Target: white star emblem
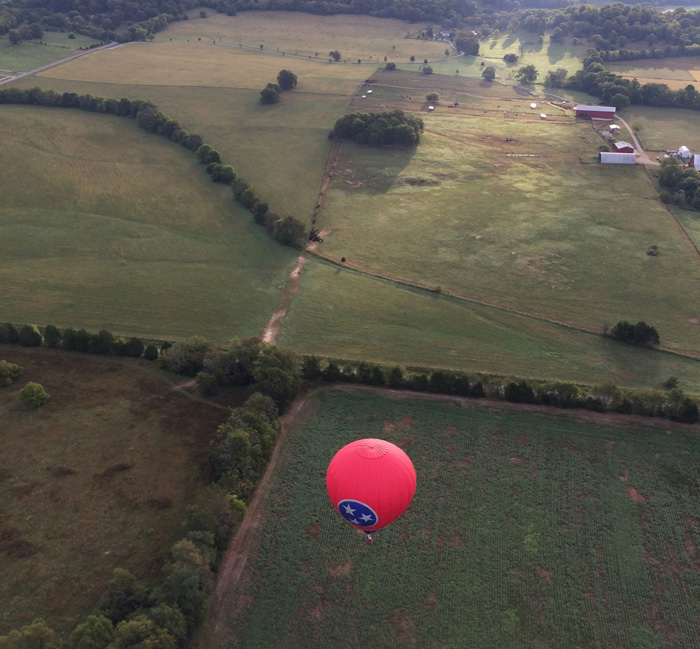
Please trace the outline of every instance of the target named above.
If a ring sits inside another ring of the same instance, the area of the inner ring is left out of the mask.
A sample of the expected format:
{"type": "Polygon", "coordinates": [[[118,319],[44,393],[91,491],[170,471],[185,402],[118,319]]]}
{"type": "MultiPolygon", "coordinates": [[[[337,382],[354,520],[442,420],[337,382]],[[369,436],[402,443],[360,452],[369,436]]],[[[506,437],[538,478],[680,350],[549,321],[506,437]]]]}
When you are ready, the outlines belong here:
{"type": "Polygon", "coordinates": [[[372,520],[373,518],[372,516],[367,514],[364,514],[361,516],[360,517],[364,523],[366,523],[372,520]]]}
{"type": "Polygon", "coordinates": [[[344,506],[346,514],[352,515],[355,511],[349,504],[344,506]]]}

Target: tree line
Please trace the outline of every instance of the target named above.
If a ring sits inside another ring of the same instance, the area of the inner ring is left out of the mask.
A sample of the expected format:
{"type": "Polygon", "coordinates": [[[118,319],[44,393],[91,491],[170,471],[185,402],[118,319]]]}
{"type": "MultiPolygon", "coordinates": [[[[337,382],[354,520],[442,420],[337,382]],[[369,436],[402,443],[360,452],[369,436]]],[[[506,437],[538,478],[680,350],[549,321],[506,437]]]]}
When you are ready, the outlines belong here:
{"type": "Polygon", "coordinates": [[[354,141],[360,144],[374,146],[391,145],[414,146],[420,143],[420,133],[424,127],[422,119],[406,115],[401,109],[373,113],[363,113],[359,112],[349,113],[338,119],[329,135],[331,139],[336,137],[354,141]]]}
{"type": "Polygon", "coordinates": [[[230,185],[235,199],[253,214],[256,223],[262,225],[280,244],[294,247],[299,246],[305,231],[303,223],[291,216],[283,217],[271,211],[244,179],[240,179],[232,166],[222,164],[220,154],[211,145],[204,143],[200,135],[189,133],[175,120],[165,115],[151,101],[94,97],[70,92],[60,93],[35,87],[30,89],[10,88],[0,90],[0,104],[18,104],[65,108],[74,108],[90,112],[104,113],[134,119],[139,127],[150,133],[162,136],[192,152],[200,163],[204,165],[213,182],[230,185]]]}
{"type": "Polygon", "coordinates": [[[663,188],[660,194],[661,200],[665,203],[673,203],[683,208],[690,209],[700,209],[700,172],[691,167],[684,165],[676,158],[670,157],[663,160],[659,177],[659,184],[663,188]]]}

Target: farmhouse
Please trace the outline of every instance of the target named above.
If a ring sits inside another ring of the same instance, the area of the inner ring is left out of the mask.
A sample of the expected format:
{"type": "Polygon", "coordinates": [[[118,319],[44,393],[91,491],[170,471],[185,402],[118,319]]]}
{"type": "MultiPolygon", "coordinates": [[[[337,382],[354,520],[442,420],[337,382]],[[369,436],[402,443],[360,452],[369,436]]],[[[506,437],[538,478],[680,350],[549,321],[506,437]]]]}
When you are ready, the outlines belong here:
{"type": "Polygon", "coordinates": [[[636,164],[636,153],[633,153],[600,152],[599,155],[599,162],[605,164],[636,164]]]}
{"type": "Polygon", "coordinates": [[[592,119],[613,120],[616,111],[616,107],[583,105],[576,105],[574,108],[576,117],[588,117],[592,119]]]}
{"type": "Polygon", "coordinates": [[[613,142],[613,148],[616,153],[635,153],[635,149],[630,143],[623,141],[613,142]]]}

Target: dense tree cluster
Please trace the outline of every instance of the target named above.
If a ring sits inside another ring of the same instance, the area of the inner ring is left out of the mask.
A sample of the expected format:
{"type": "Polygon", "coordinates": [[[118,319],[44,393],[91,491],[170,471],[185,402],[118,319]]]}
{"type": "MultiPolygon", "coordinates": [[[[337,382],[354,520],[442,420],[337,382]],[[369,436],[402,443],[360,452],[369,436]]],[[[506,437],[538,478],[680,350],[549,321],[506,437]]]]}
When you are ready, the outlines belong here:
{"type": "Polygon", "coordinates": [[[659,183],[663,189],[661,196],[662,201],[668,203],[672,202],[684,208],[700,209],[700,173],[693,168],[681,164],[679,160],[671,157],[664,160],[661,165],[661,171],[659,177],[659,183]]]}
{"type": "Polygon", "coordinates": [[[420,142],[420,132],[424,129],[423,121],[419,118],[409,116],[399,109],[374,113],[350,113],[337,120],[331,136],[355,141],[360,144],[375,146],[389,145],[414,146],[420,142]]]}
{"type": "Polygon", "coordinates": [[[612,327],[609,334],[612,338],[616,340],[641,346],[651,346],[660,344],[659,334],[655,328],[642,321],[633,324],[625,320],[621,320],[612,327]]]}
{"type": "Polygon", "coordinates": [[[579,90],[601,98],[603,104],[612,105],[622,109],[630,104],[664,107],[673,107],[700,110],[700,94],[692,84],[676,91],[670,89],[667,84],[655,83],[647,83],[642,85],[637,79],[628,79],[609,71],[604,67],[602,59],[598,53],[594,52],[588,55],[583,62],[583,69],[578,71],[574,75],[567,78],[564,87],[572,90],[579,90]]]}
{"type": "Polygon", "coordinates": [[[162,353],[159,363],[163,368],[176,373],[188,376],[197,376],[198,382],[210,385],[246,387],[272,398],[280,410],[284,410],[297,394],[300,384],[300,375],[299,364],[293,352],[274,346],[265,344],[258,337],[234,341],[228,350],[222,351],[200,337],[194,337],[187,340],[177,343],[162,353]],[[207,376],[213,378],[209,382],[207,376]]]}

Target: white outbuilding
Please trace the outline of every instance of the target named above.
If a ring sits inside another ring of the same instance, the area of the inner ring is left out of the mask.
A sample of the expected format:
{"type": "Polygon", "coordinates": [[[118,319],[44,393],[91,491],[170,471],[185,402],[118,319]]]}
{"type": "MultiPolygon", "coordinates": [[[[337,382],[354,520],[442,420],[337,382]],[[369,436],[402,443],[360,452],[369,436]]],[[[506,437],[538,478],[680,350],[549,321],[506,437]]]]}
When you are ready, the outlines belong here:
{"type": "Polygon", "coordinates": [[[601,152],[599,154],[599,162],[603,164],[636,164],[636,153],[623,153],[601,152]]]}
{"type": "Polygon", "coordinates": [[[692,154],[690,150],[687,146],[681,146],[678,150],[678,154],[680,158],[686,160],[691,158],[692,154]]]}

